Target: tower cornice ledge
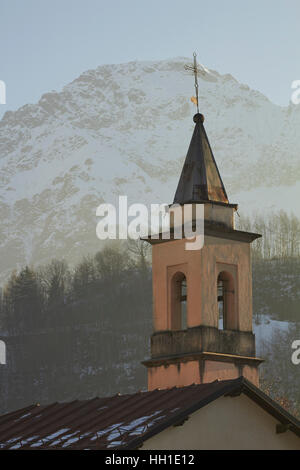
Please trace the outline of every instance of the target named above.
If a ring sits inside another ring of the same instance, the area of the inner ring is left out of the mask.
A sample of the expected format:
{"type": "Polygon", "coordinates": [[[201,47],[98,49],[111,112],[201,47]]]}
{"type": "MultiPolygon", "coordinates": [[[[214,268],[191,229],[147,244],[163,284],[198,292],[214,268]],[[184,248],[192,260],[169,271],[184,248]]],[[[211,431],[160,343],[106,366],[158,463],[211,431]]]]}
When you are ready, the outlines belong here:
{"type": "Polygon", "coordinates": [[[234,203],[224,202],[220,201],[208,200],[210,201],[204,200],[190,200],[183,203],[177,203],[169,204],[170,209],[174,204],[179,204],[177,205],[184,206],[190,204],[204,204],[209,205],[207,204],[221,206],[231,208],[235,210],[236,212],[238,209],[238,204],[234,203]]]}
{"type": "Polygon", "coordinates": [[[198,361],[205,360],[245,365],[250,364],[257,366],[264,362],[264,359],[256,357],[240,356],[239,355],[218,353],[203,351],[205,352],[191,353],[187,353],[178,355],[160,356],[162,357],[152,358],[144,361],[141,363],[147,367],[153,367],[164,366],[174,364],[178,364],[190,361],[198,361]]]}
{"type": "MultiPolygon", "coordinates": [[[[261,234],[237,230],[228,228],[226,225],[219,223],[215,223],[204,221],[204,236],[208,236],[242,242],[247,243],[251,243],[256,239],[261,237],[261,234]]],[[[166,232],[160,232],[157,234],[151,236],[143,237],[142,240],[146,241],[152,245],[166,242],[175,241],[179,239],[174,237],[174,228],[170,227],[170,237],[166,239],[166,232]]],[[[182,238],[184,238],[184,226],[182,226],[182,238]]],[[[193,226],[193,230],[196,230],[196,226],[193,226]]]]}

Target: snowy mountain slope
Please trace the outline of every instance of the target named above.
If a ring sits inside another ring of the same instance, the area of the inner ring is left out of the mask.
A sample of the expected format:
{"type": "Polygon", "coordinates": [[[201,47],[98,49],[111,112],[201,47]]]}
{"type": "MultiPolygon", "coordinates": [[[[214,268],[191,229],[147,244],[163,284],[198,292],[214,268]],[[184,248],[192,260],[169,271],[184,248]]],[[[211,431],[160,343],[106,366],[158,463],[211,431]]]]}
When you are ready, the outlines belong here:
{"type": "MultiPolygon", "coordinates": [[[[132,62],[127,64],[102,66],[84,73],[61,91],[44,94],[37,104],[24,106],[15,112],[7,112],[0,122],[0,271],[3,279],[15,268],[27,263],[40,264],[55,256],[75,262],[84,254],[99,249],[101,243],[96,237],[96,207],[103,201],[115,203],[119,195],[128,195],[129,202],[155,203],[172,201],[193,128],[192,117],[196,109],[189,99],[193,92],[193,78],[184,71],[184,65],[189,59],[178,58],[159,62],[132,62]]],[[[260,93],[236,81],[233,77],[204,69],[200,79],[200,106],[205,118],[205,126],[231,202],[241,203],[240,210],[248,212],[259,206],[260,211],[276,207],[290,208],[299,216],[298,200],[300,189],[300,142],[297,135],[300,125],[300,106],[291,105],[285,108],[273,104],[260,93]]]]}

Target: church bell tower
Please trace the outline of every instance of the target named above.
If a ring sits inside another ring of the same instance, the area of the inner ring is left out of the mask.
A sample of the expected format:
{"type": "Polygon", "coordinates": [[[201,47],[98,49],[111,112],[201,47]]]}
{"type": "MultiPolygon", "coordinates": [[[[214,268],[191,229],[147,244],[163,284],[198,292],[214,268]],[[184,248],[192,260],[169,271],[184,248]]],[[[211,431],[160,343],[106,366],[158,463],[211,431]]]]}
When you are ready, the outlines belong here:
{"type": "Polygon", "coordinates": [[[153,315],[154,331],[151,337],[151,357],[142,363],[148,368],[148,390],[212,382],[217,379],[222,380],[243,376],[258,386],[259,382],[258,366],[263,361],[255,356],[255,337],[252,330],[252,282],[250,244],[261,235],[234,229],[234,216],[237,206],[229,201],[204,128],[204,116],[198,112],[194,117],[195,127],[173,202],[181,206],[202,204],[204,208],[204,246],[198,250],[186,250],[186,239],[163,239],[161,232],[155,239],[148,236],[147,240],[152,246],[153,298],[153,315]]]}

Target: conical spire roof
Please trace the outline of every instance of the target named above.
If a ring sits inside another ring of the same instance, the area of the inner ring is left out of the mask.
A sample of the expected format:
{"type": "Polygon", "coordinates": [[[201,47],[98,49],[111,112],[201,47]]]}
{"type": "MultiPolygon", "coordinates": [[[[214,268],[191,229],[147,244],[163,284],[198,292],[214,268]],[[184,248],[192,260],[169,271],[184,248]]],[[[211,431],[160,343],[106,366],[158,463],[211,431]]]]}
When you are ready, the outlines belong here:
{"type": "Polygon", "coordinates": [[[195,127],[183,168],[175,195],[174,199],[174,203],[184,204],[191,203],[199,203],[208,201],[229,204],[228,198],[210,146],[203,124],[204,118],[202,114],[199,113],[194,116],[195,127]]]}

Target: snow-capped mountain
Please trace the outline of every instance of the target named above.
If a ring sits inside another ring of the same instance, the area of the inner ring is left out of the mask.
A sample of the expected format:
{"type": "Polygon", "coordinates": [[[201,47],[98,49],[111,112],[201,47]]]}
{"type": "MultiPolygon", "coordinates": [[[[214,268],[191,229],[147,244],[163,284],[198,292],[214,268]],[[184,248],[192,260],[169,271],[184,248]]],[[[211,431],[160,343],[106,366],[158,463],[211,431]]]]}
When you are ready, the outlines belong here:
{"type": "MultiPolygon", "coordinates": [[[[190,101],[193,91],[193,78],[184,69],[187,57],[155,62],[134,62],[118,65],[106,65],[86,72],[58,92],[45,93],[38,103],[24,106],[15,112],[6,112],[0,123],[0,269],[2,280],[14,269],[25,264],[41,264],[54,257],[76,262],[86,253],[96,251],[102,245],[96,236],[96,208],[102,201],[116,203],[118,195],[128,195],[129,203],[140,202],[145,203],[172,202],[183,162],[192,135],[195,107],[190,101]]],[[[221,75],[215,71],[202,67],[200,79],[200,110],[205,116],[205,125],[215,157],[231,202],[240,203],[240,212],[284,208],[300,215],[298,200],[300,193],[300,141],[298,137],[300,125],[300,106],[281,107],[272,103],[262,94],[237,81],[230,75],[221,75]]]]}

